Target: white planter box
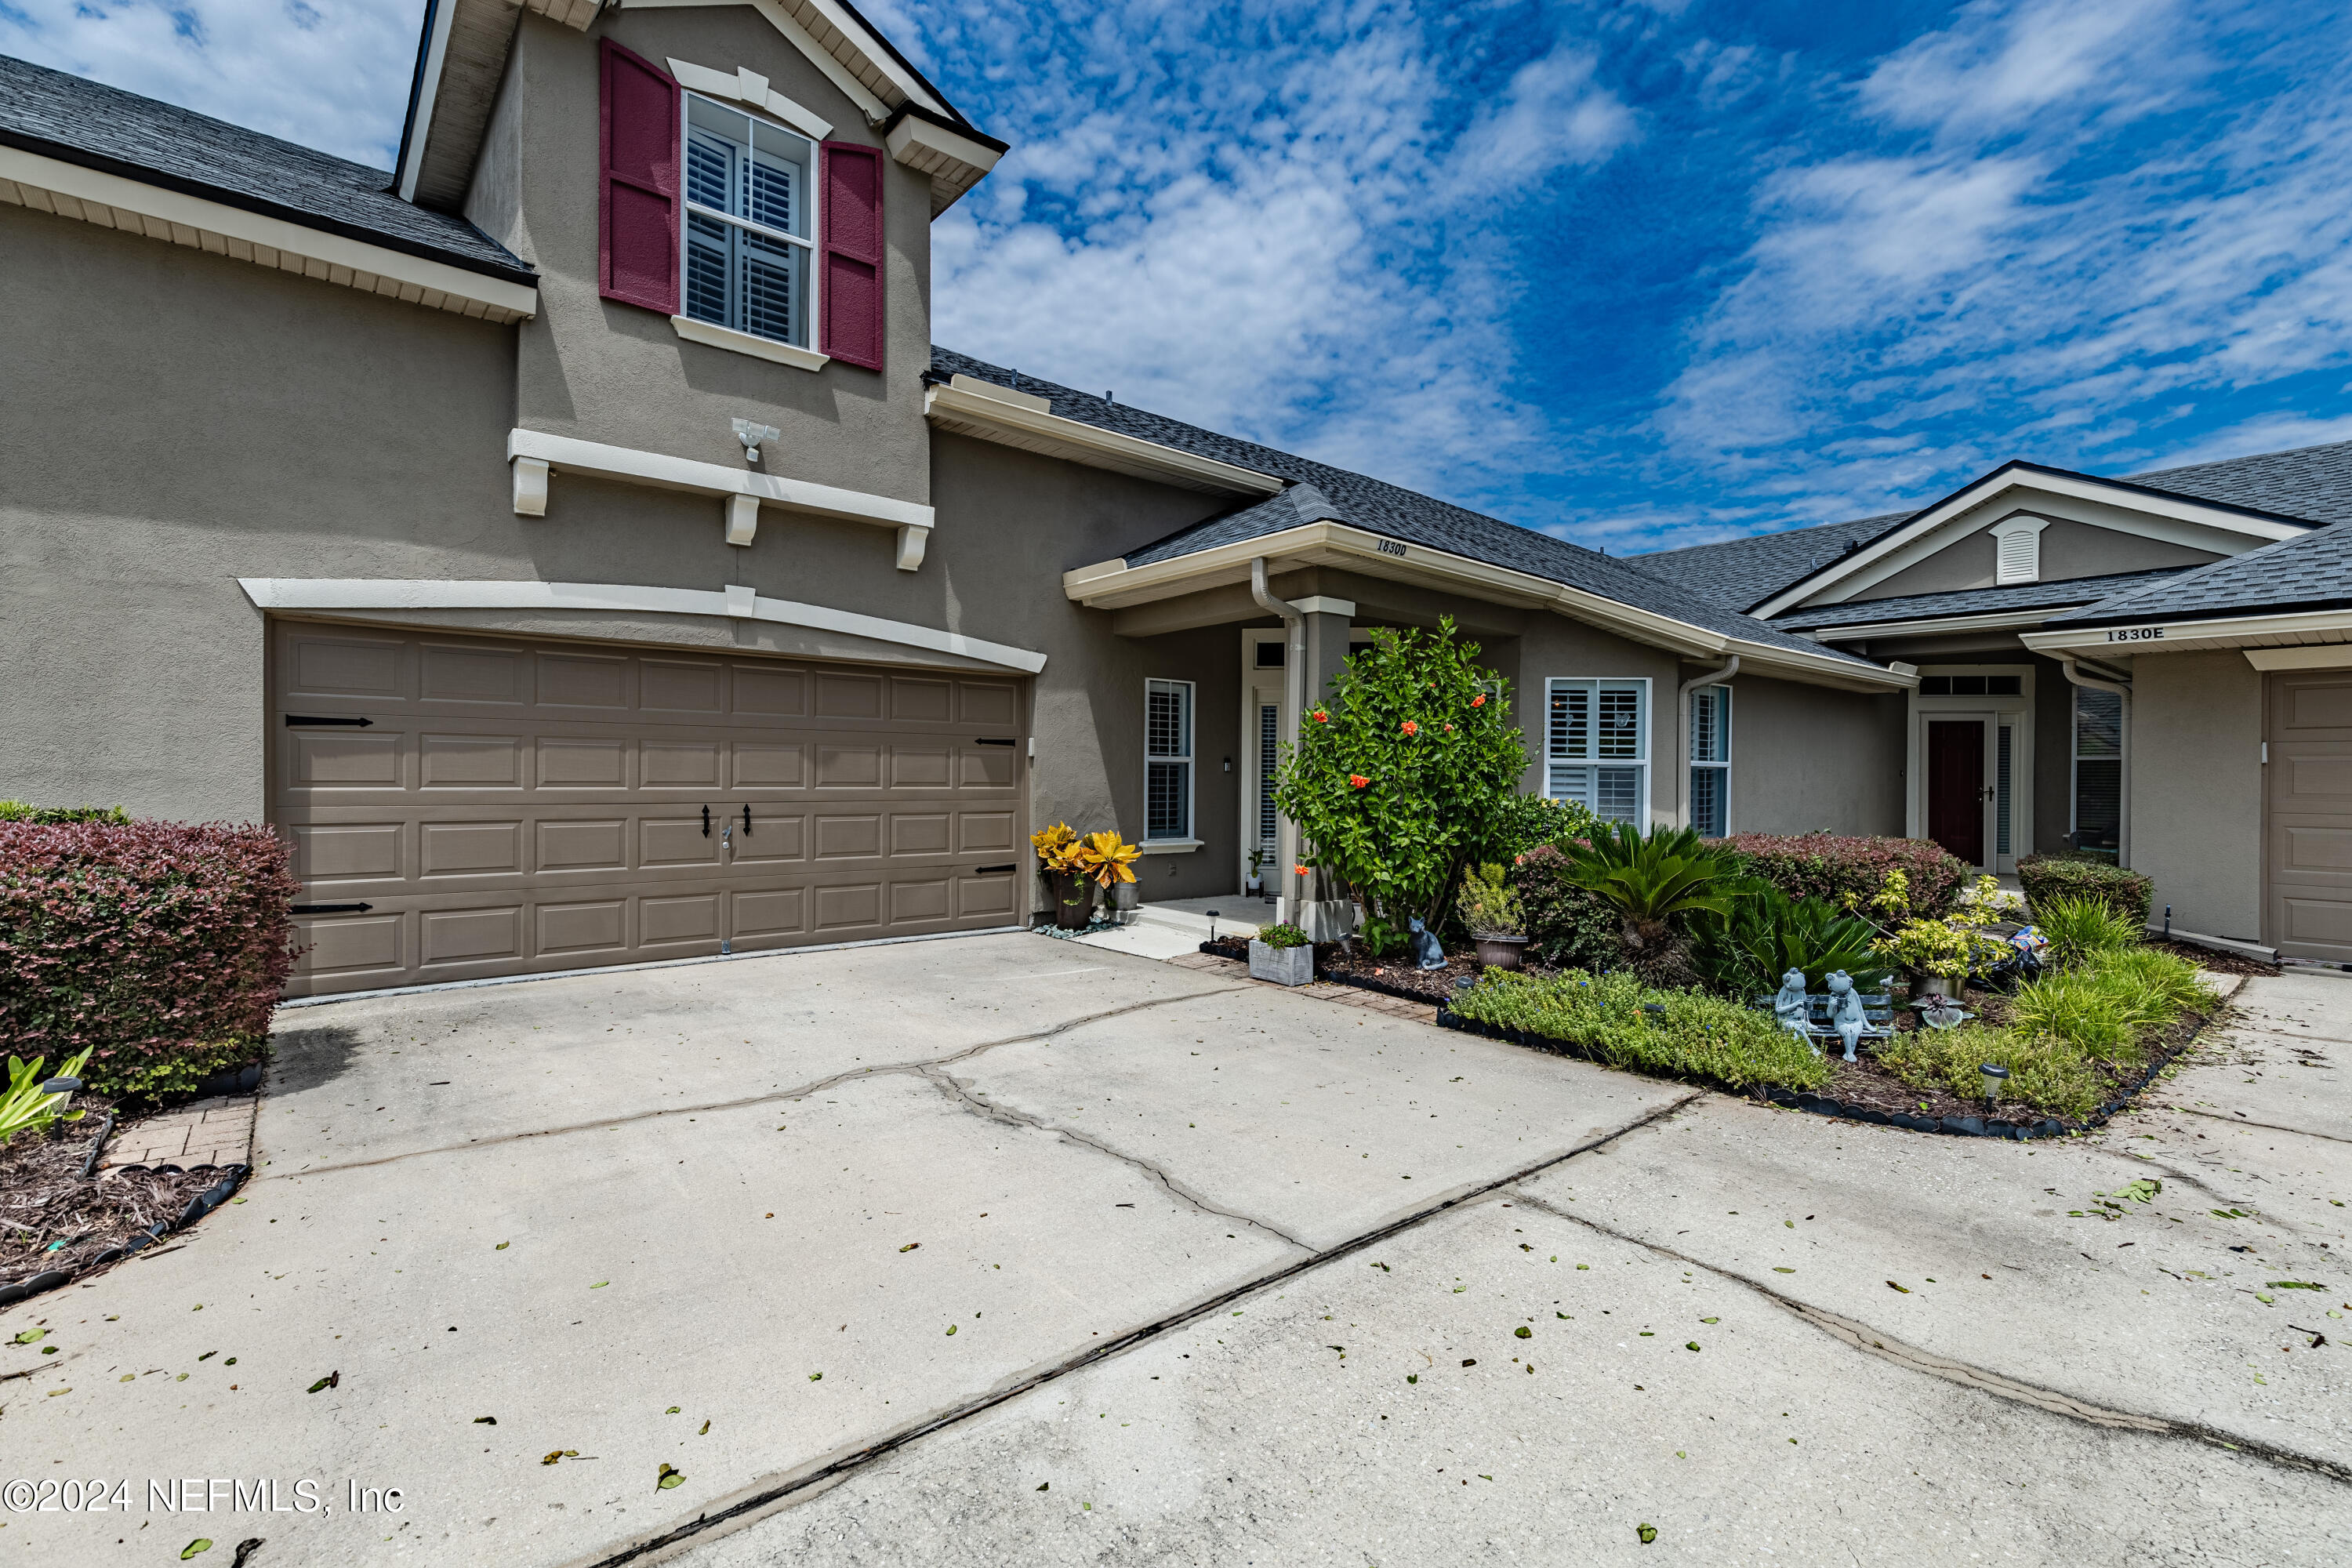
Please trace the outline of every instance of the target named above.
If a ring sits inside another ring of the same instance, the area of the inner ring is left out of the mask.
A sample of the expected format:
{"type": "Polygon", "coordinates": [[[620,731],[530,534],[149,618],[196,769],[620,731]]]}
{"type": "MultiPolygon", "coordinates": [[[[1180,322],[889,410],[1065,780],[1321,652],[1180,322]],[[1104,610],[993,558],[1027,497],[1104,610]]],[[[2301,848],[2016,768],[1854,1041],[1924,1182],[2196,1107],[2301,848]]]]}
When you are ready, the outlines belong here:
{"type": "Polygon", "coordinates": [[[1249,969],[1252,978],[1290,986],[1305,985],[1314,980],[1313,949],[1309,944],[1276,950],[1254,938],[1249,944],[1249,969]]]}

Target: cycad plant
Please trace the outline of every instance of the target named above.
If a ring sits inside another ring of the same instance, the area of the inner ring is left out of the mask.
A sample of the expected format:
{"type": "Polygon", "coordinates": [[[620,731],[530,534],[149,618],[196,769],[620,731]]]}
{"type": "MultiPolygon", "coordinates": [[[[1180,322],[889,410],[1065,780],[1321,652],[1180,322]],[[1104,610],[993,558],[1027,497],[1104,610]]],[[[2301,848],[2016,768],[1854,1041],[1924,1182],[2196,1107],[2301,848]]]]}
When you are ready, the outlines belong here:
{"type": "Polygon", "coordinates": [[[1711,985],[1735,996],[1752,996],[1778,991],[1783,974],[1791,969],[1802,972],[1809,990],[1822,990],[1828,973],[1843,969],[1864,990],[1889,975],[1892,965],[1872,946],[1878,936],[1874,927],[1822,900],[1791,900],[1776,889],[1768,890],[1738,900],[1728,915],[1706,917],[1700,924],[1697,960],[1711,985]]]}
{"type": "Polygon", "coordinates": [[[1619,910],[1629,967],[1651,984],[1660,986],[1688,985],[1697,979],[1682,928],[1696,916],[1728,919],[1738,900],[1761,891],[1761,885],[1742,875],[1735,851],[1703,842],[1696,829],[1656,826],[1645,835],[1625,822],[1597,825],[1587,844],[1570,846],[1569,880],[1593,892],[1619,910]]]}

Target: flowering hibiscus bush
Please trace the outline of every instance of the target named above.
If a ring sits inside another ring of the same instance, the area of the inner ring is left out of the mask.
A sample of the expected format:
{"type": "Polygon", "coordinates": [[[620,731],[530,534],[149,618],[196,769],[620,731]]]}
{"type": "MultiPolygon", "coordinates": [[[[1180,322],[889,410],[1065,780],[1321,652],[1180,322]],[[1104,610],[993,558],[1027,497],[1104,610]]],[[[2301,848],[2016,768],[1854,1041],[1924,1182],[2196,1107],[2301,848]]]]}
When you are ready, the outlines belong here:
{"type": "Polygon", "coordinates": [[[1365,904],[1367,915],[1388,931],[1401,931],[1416,917],[1434,931],[1442,926],[1468,866],[1499,858],[1493,844],[1528,760],[1502,681],[1475,665],[1478,646],[1460,641],[1449,618],[1436,631],[1374,629],[1371,647],[1350,658],[1325,700],[1309,710],[1299,746],[1286,749],[1275,791],[1278,807],[1298,824],[1313,865],[1331,874],[1365,904]]]}
{"type": "Polygon", "coordinates": [[[55,824],[0,823],[0,1036],[16,1050],[65,1057],[88,1047],[93,1053],[81,1076],[99,1093],[147,1099],[194,1087],[213,1072],[256,1059],[297,951],[290,939],[289,903],[299,889],[285,840],[259,826],[84,821],[55,824]]]}

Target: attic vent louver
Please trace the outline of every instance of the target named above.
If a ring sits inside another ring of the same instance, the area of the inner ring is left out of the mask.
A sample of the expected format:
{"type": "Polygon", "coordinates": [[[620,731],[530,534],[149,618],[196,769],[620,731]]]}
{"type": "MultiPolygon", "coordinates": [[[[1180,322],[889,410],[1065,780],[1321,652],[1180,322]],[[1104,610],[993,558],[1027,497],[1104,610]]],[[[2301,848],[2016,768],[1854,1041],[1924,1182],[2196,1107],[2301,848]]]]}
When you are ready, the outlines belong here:
{"type": "Polygon", "coordinates": [[[1996,585],[2038,582],[2040,577],[2039,537],[2048,524],[2044,520],[2021,516],[2004,521],[1989,531],[1996,542],[1996,585]]]}

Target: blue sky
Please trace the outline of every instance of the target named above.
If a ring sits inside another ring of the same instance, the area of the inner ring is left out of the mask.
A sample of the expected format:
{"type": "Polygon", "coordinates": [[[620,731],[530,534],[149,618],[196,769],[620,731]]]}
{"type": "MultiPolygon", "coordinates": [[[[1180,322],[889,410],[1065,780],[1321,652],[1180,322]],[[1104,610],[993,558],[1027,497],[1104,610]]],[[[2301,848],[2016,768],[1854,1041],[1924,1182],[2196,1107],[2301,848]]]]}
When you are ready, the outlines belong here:
{"type": "MultiPolygon", "coordinates": [[[[1656,0],[1593,4],[1097,0],[1088,5],[871,0],[863,7],[980,124],[1016,144],[993,175],[935,226],[936,336],[963,351],[1370,472],[1621,553],[1877,512],[1927,499],[2011,456],[2112,474],[2352,436],[2352,20],[2340,5],[2175,0],[1656,0]]],[[[0,48],[382,164],[396,139],[421,0],[0,0],[0,48]]]]}

